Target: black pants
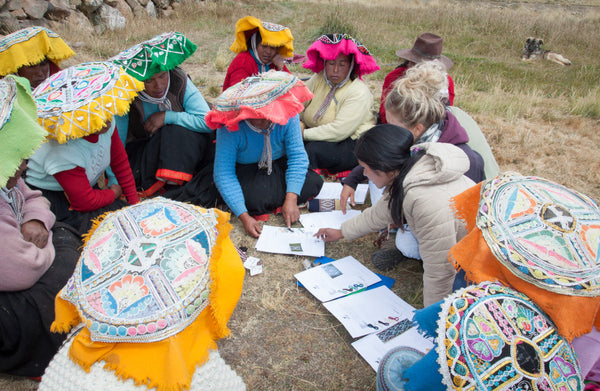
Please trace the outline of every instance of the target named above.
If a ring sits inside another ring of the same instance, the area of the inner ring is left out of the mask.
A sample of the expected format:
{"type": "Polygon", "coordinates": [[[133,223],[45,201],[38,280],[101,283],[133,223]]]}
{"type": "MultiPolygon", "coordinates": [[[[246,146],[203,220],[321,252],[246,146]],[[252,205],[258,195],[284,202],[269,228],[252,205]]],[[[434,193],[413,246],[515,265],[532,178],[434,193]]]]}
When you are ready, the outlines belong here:
{"type": "Polygon", "coordinates": [[[305,147],[309,160],[309,169],[326,169],[331,173],[337,173],[342,171],[351,170],[359,163],[354,154],[355,141],[349,138],[340,142],[309,141],[305,143],[305,147]]]}
{"type": "Polygon", "coordinates": [[[78,260],[82,244],[76,232],[70,227],[61,223],[56,223],[52,229],[53,235],[52,240],[55,250],[55,258],[51,266],[41,278],[29,289],[11,292],[0,292],[0,372],[14,375],[38,377],[42,375],[47,365],[61,345],[67,334],[50,333],[50,327],[55,317],[54,308],[55,297],[71,276],[78,260]]]}
{"type": "MultiPolygon", "coordinates": [[[[257,163],[247,164],[237,164],[236,169],[236,174],[240,183],[244,196],[246,207],[250,215],[259,215],[273,212],[274,210],[283,205],[287,193],[285,175],[287,168],[287,158],[281,158],[272,162],[272,172],[269,176],[266,169],[259,169],[257,163]]],[[[320,192],[323,182],[321,177],[311,170],[307,170],[306,178],[298,199],[299,204],[303,203],[314,197],[320,192]]]]}

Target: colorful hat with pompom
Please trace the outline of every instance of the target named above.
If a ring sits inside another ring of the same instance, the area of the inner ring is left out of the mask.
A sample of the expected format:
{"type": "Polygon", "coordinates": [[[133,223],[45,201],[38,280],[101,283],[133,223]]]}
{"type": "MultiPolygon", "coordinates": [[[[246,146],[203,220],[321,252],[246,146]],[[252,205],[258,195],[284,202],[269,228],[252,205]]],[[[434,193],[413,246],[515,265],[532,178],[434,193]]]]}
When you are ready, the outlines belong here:
{"type": "Polygon", "coordinates": [[[144,89],[144,84],[126,73],[117,65],[107,62],[89,62],[66,68],[52,75],[38,86],[33,92],[38,108],[38,121],[49,133],[49,137],[56,140],[60,143],[65,143],[70,139],[80,138],[98,132],[117,115],[122,115],[128,112],[130,104],[136,96],[138,92],[144,89]]]}
{"type": "Polygon", "coordinates": [[[303,102],[310,100],[313,95],[303,82],[295,76],[287,72],[271,70],[255,76],[251,76],[228,88],[215,100],[212,110],[207,113],[205,120],[208,126],[215,129],[225,126],[229,130],[234,131],[239,129],[239,122],[246,119],[267,119],[277,124],[284,125],[294,116],[300,113],[304,108],[303,102]]]}
{"type": "Polygon", "coordinates": [[[44,27],[36,26],[32,26],[20,30],[0,38],[0,76],[4,76],[16,72],[23,66],[35,65],[47,59],[58,65],[61,61],[75,55],[74,51],[66,44],[58,34],[44,27]]]}
{"type": "Polygon", "coordinates": [[[11,74],[0,80],[0,157],[0,187],[6,186],[8,179],[14,175],[24,159],[30,157],[33,153],[45,140],[48,133],[37,123],[36,105],[30,93],[29,82],[25,79],[11,74]]]}

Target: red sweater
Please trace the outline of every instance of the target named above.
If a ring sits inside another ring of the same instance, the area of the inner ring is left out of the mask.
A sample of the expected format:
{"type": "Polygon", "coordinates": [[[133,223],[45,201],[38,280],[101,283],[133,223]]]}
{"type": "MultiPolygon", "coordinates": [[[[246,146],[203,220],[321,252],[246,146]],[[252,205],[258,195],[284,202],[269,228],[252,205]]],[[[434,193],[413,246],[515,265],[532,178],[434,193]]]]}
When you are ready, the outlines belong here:
{"type": "MultiPolygon", "coordinates": [[[[385,103],[385,99],[391,88],[394,81],[403,77],[408,69],[407,67],[402,66],[395,69],[386,76],[383,83],[381,99],[380,106],[380,116],[381,122],[385,124],[387,122],[384,104],[385,103]]],[[[448,73],[448,88],[450,105],[453,105],[455,95],[454,88],[454,83],[452,79],[448,73]]]]}
{"type": "MultiPolygon", "coordinates": [[[[228,68],[223,85],[223,91],[224,91],[231,86],[241,81],[250,76],[259,74],[259,70],[258,65],[252,56],[249,51],[238,53],[231,63],[228,68]]],[[[285,64],[283,71],[290,73],[285,64]]],[[[271,63],[268,69],[275,69],[271,63]]]]}
{"type": "MultiPolygon", "coordinates": [[[[84,212],[93,211],[110,204],[115,201],[115,193],[110,189],[101,190],[92,188],[88,179],[84,168],[78,166],[72,169],[64,171],[54,174],[54,177],[64,190],[72,208],[77,211],[84,212]]],[[[119,137],[116,128],[111,138],[111,161],[110,166],[114,173],[129,203],[133,205],[139,202],[134,180],[125,149],[119,137]]],[[[88,142],[95,143],[98,141],[99,134],[93,134],[83,138],[88,142]]]]}

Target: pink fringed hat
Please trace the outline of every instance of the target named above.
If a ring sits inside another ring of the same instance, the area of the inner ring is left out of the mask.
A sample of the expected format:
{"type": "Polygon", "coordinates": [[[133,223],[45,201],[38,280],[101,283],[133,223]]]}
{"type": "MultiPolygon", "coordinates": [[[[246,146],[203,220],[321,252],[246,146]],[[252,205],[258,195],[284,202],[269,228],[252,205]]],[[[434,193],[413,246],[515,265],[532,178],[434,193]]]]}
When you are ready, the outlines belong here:
{"type": "Polygon", "coordinates": [[[313,95],[303,82],[293,75],[286,72],[272,70],[258,75],[249,77],[230,87],[219,96],[214,103],[213,109],[206,114],[205,121],[210,128],[215,129],[225,126],[229,131],[237,131],[239,127],[239,122],[246,119],[267,119],[280,125],[285,125],[290,118],[300,113],[304,108],[303,102],[312,99],[313,95]]]}
{"type": "Polygon", "coordinates": [[[321,72],[324,68],[324,61],[329,60],[335,60],[339,54],[350,55],[354,55],[355,67],[355,74],[362,79],[362,76],[372,73],[380,69],[374,58],[363,44],[347,34],[328,34],[323,35],[310,46],[306,54],[308,58],[303,67],[317,73],[321,72]]]}

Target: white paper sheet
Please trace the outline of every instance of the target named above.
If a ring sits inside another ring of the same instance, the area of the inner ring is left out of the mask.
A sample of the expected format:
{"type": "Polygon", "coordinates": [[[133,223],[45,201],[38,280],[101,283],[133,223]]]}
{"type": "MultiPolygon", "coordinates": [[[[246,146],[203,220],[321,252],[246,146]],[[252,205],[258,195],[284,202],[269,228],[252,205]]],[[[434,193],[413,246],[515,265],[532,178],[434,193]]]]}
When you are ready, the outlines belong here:
{"type": "Polygon", "coordinates": [[[414,307],[407,303],[385,286],[381,286],[376,288],[327,302],[323,304],[344,326],[353,338],[357,338],[371,333],[381,331],[395,324],[404,319],[412,319],[414,307]]]}
{"type": "MultiPolygon", "coordinates": [[[[332,199],[339,200],[343,186],[340,182],[324,182],[320,192],[315,198],[318,199],[332,199]]],[[[364,204],[368,190],[368,184],[359,184],[355,192],[355,204],[364,204]]]]}
{"type": "Polygon", "coordinates": [[[324,242],[320,239],[313,236],[316,231],[310,231],[303,228],[292,228],[263,225],[261,234],[256,243],[256,250],[263,252],[317,257],[324,256],[324,242]]]}
{"type": "Polygon", "coordinates": [[[329,228],[340,229],[342,223],[360,214],[360,210],[347,209],[345,216],[340,209],[338,210],[326,212],[315,212],[302,214],[300,217],[300,223],[307,229],[317,231],[321,228],[329,228]]]}
{"type": "Polygon", "coordinates": [[[402,332],[402,326],[405,323],[399,323],[394,326],[397,331],[401,331],[399,335],[386,341],[391,331],[386,330],[368,335],[352,343],[352,345],[358,352],[369,364],[376,372],[380,362],[384,355],[391,349],[397,346],[408,346],[420,351],[425,354],[433,348],[433,344],[431,340],[426,338],[418,332],[415,326],[409,328],[402,332]]]}
{"type": "Polygon", "coordinates": [[[324,302],[338,298],[361,290],[382,280],[378,276],[363,265],[357,260],[351,256],[350,256],[300,272],[294,275],[302,285],[320,301],[324,302]]]}

